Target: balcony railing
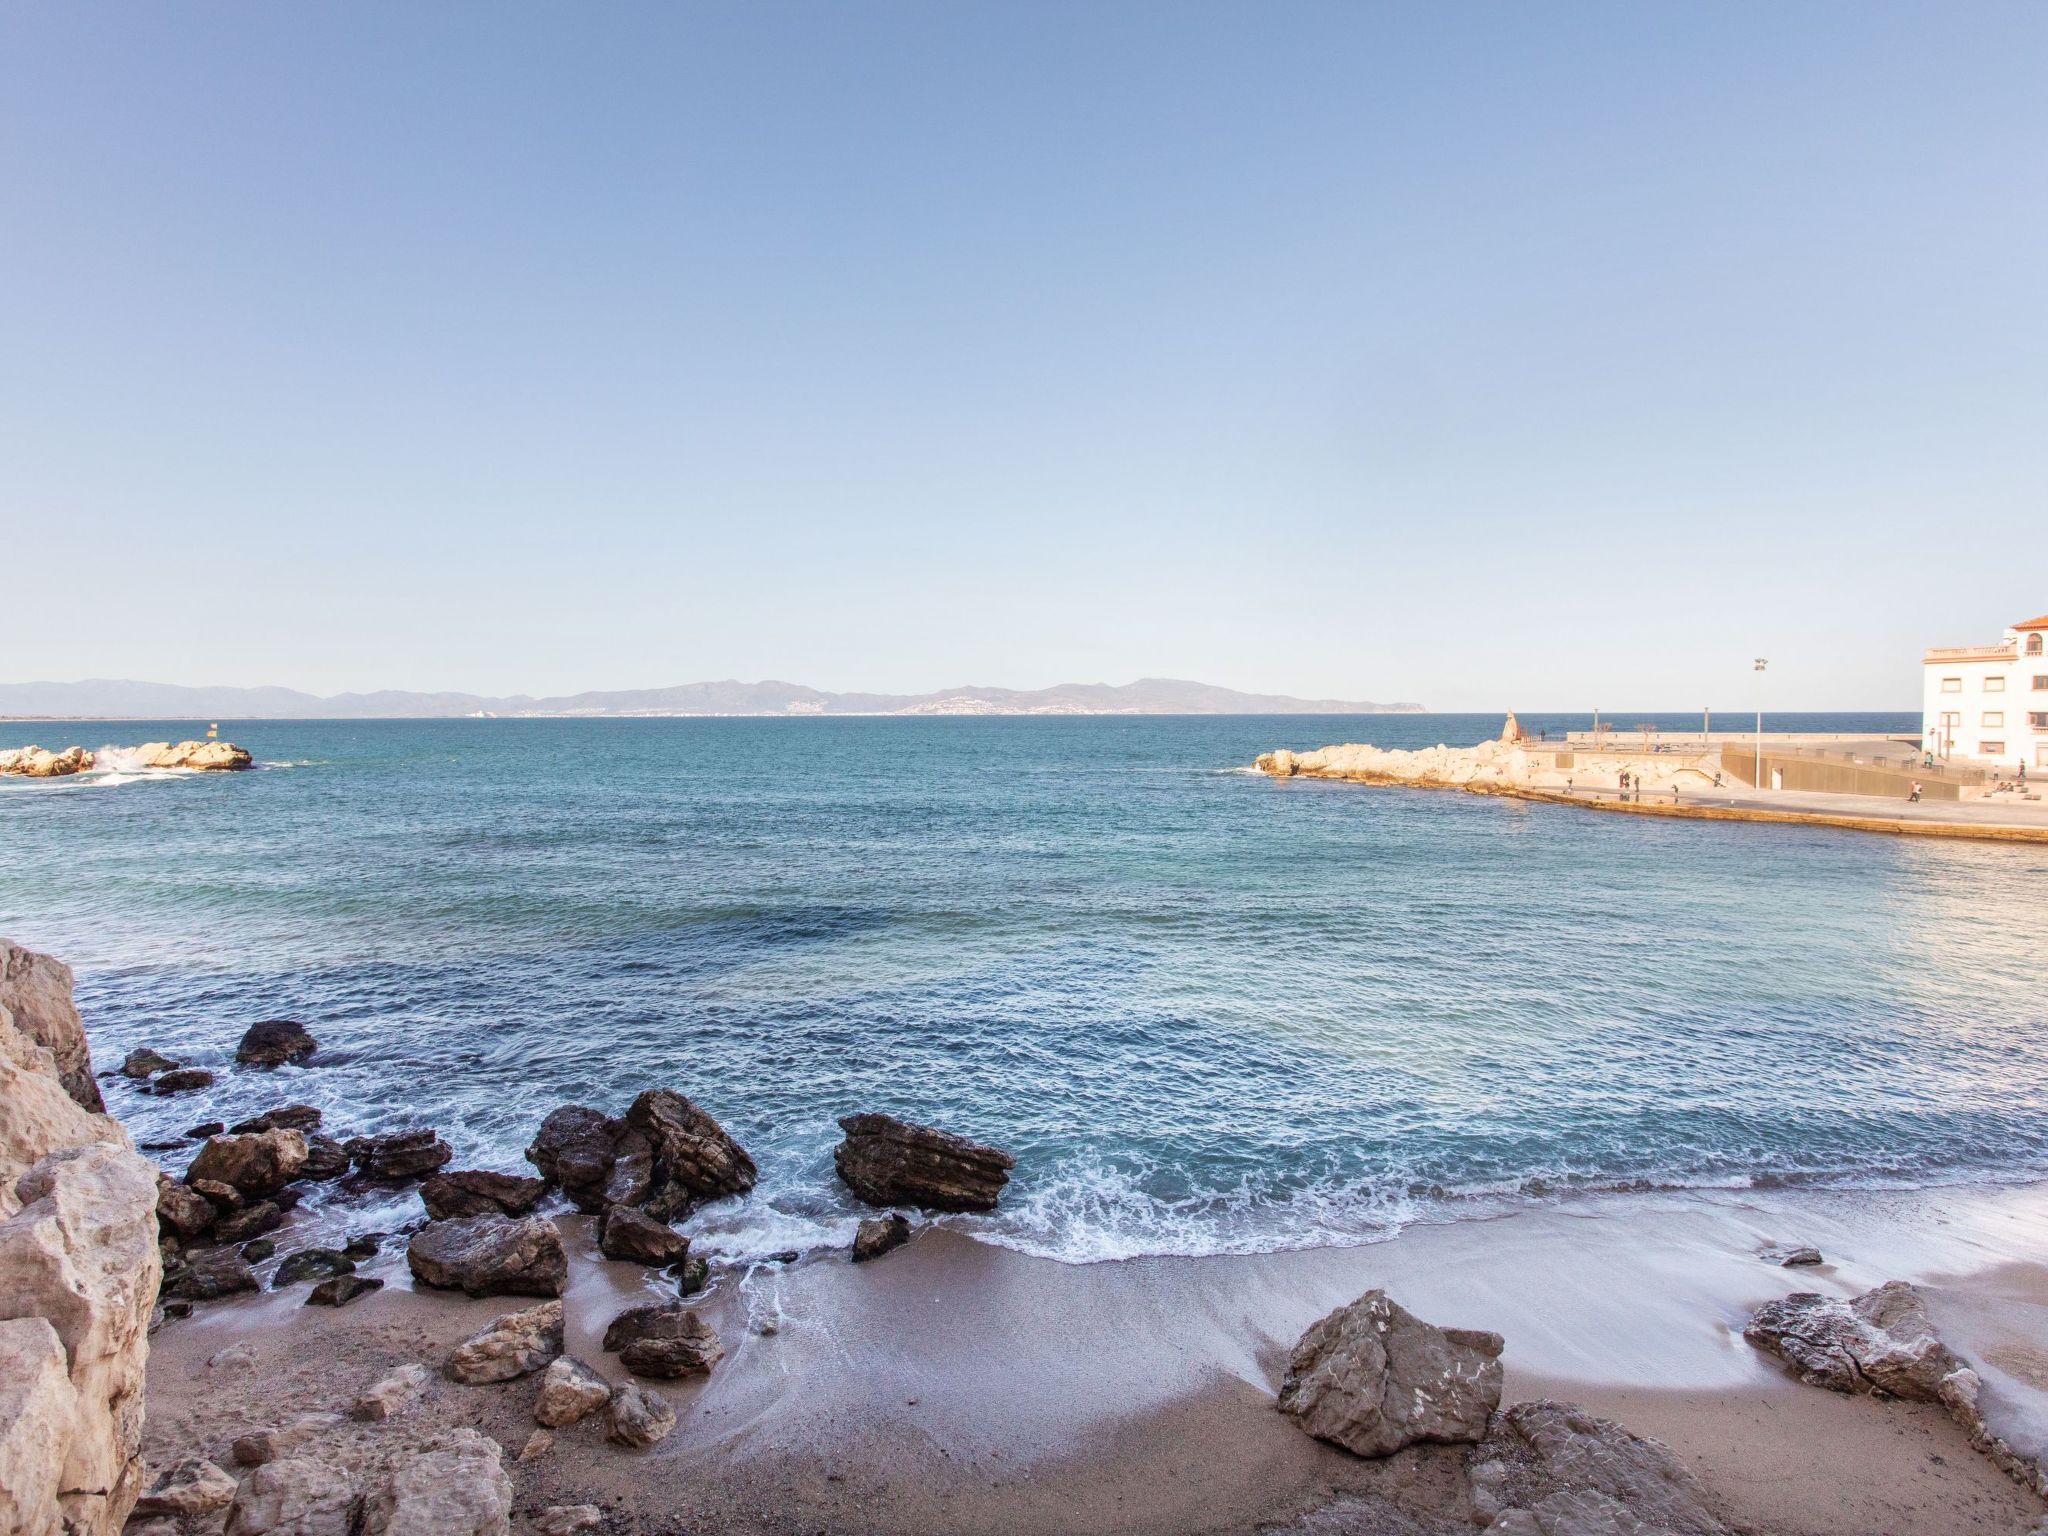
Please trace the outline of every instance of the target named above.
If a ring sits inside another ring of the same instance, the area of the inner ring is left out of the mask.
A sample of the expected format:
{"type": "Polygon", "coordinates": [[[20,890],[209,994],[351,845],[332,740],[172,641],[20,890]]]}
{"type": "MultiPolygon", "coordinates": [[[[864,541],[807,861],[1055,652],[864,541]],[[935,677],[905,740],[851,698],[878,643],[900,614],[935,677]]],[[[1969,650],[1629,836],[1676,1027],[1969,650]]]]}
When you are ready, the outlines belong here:
{"type": "Polygon", "coordinates": [[[2008,644],[1940,648],[1930,648],[1925,653],[1925,661],[1930,664],[1937,662],[1983,660],[2009,660],[2017,655],[2016,645],[2008,644]]]}

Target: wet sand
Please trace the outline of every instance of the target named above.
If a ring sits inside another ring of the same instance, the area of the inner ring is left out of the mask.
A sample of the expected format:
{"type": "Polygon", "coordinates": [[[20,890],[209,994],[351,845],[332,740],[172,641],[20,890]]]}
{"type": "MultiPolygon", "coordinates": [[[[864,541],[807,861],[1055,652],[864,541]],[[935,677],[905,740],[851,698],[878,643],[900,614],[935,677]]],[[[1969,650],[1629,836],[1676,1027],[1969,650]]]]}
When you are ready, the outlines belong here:
{"type": "MultiPolygon", "coordinates": [[[[591,1421],[560,1432],[551,1453],[513,1466],[521,1509],[588,1501],[607,1506],[617,1531],[1224,1533],[1287,1525],[1339,1495],[1381,1494],[1415,1517],[1462,1522],[1461,1448],[1419,1448],[1374,1464],[1311,1441],[1271,1407],[1288,1347],[1309,1321],[1376,1285],[1428,1320],[1505,1333],[1509,1398],[1564,1396],[1668,1443],[1692,1466],[1732,1526],[1757,1532],[2022,1533],[2043,1517],[2042,1502],[2005,1478],[1937,1408],[1840,1397],[1796,1384],[1739,1337],[1753,1306],[1797,1289],[1850,1296],[1891,1277],[1924,1284],[1946,1337],[1980,1364],[2002,1433],[2039,1445],[2048,1381],[2048,1186],[1892,1195],[1785,1193],[1609,1195],[1496,1217],[1414,1228],[1386,1244],[1284,1254],[1057,1265],[933,1228],[877,1263],[855,1267],[836,1254],[721,1276],[703,1302],[729,1352],[707,1383],[658,1383],[680,1410],[678,1431],[646,1454],[608,1447],[591,1421]],[[1766,1242],[1813,1242],[1831,1262],[1784,1271],[1754,1256],[1766,1242]]],[[[340,1408],[388,1366],[417,1358],[436,1365],[454,1341],[522,1301],[408,1292],[399,1254],[373,1265],[392,1285],[338,1313],[299,1305],[304,1290],[208,1308],[158,1334],[149,1375],[151,1461],[201,1448],[222,1456],[235,1433],[293,1412],[340,1408]],[[208,1366],[210,1356],[241,1342],[254,1362],[208,1366]]],[[[597,1335],[622,1307],[666,1293],[642,1270],[596,1258],[586,1219],[570,1216],[569,1349],[617,1379],[597,1335]]],[[[532,1381],[465,1387],[437,1379],[420,1414],[436,1423],[475,1423],[516,1454],[531,1430],[532,1381]]]]}

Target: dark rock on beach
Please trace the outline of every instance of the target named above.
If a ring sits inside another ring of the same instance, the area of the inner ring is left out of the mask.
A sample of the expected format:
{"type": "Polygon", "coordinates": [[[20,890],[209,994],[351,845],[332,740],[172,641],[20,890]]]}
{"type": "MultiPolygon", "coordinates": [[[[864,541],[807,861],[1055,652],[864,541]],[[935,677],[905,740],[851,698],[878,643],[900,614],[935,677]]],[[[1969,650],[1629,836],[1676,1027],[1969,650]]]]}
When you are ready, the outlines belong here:
{"type": "Polygon", "coordinates": [[[252,1265],[262,1263],[275,1256],[276,1246],[274,1240],[268,1237],[259,1237],[244,1243],[239,1250],[242,1258],[252,1265]]]}
{"type": "Polygon", "coordinates": [[[1502,1394],[1501,1335],[1489,1332],[1438,1328],[1413,1316],[1378,1289],[1320,1319],[1294,1346],[1276,1405],[1312,1435],[1366,1457],[1385,1457],[1413,1443],[1475,1443],[1483,1437],[1502,1394]]]}
{"type": "Polygon", "coordinates": [[[951,1133],[907,1123],[883,1114],[867,1113],[844,1117],[839,1122],[846,1135],[833,1156],[840,1177],[860,1199],[877,1206],[907,1205],[938,1211],[986,1211],[994,1209],[1015,1161],[1009,1154],[951,1133]]]}
{"type": "Polygon", "coordinates": [[[1630,1532],[1648,1536],[1725,1536],[1727,1528],[1708,1507],[1699,1484],[1669,1448],[1569,1403],[1542,1400],[1517,1403],[1499,1412],[1472,1457],[1469,1473],[1474,1511],[1489,1531],[1509,1536],[1578,1536],[1630,1532]]]}
{"type": "Polygon", "coordinates": [[[616,1444],[637,1449],[654,1444],[673,1431],[677,1422],[676,1410],[657,1392],[627,1381],[614,1388],[605,1412],[606,1438],[616,1444]]]}
{"type": "Polygon", "coordinates": [[[859,1223],[851,1252],[851,1261],[855,1263],[867,1262],[880,1257],[907,1242],[911,1234],[910,1223],[901,1213],[892,1213],[888,1216],[866,1219],[859,1223]]]}
{"type": "Polygon", "coordinates": [[[352,1165],[352,1160],[344,1144],[333,1137],[317,1132],[310,1132],[306,1134],[307,1160],[300,1173],[301,1178],[322,1182],[327,1182],[346,1176],[352,1165]]]}
{"type": "Polygon", "coordinates": [[[282,1223],[283,1213],[273,1201],[261,1200],[246,1205],[241,1210],[221,1217],[215,1225],[211,1234],[213,1241],[224,1244],[241,1244],[276,1229],[282,1223]]]}
{"type": "Polygon", "coordinates": [[[694,1310],[676,1302],[632,1309],[614,1319],[603,1337],[603,1348],[620,1354],[622,1363],[636,1375],[668,1379],[707,1374],[724,1353],[717,1333],[694,1310]]]}
{"type": "Polygon", "coordinates": [[[175,1284],[174,1295],[190,1301],[208,1301],[235,1294],[260,1290],[259,1284],[248,1262],[232,1248],[222,1247],[204,1250],[192,1256],[189,1264],[175,1284]]]}
{"type": "Polygon", "coordinates": [[[630,1206],[613,1205],[598,1220],[598,1242],[600,1250],[607,1258],[658,1267],[679,1263],[689,1255],[690,1239],[667,1225],[630,1206]]]}
{"type": "Polygon", "coordinates": [[[566,1252],[553,1222],[539,1217],[515,1219],[490,1214],[430,1222],[411,1239],[407,1254],[409,1269],[422,1284],[445,1289],[460,1289],[473,1296],[505,1294],[559,1297],[566,1287],[567,1267],[566,1252]]]}
{"type": "Polygon", "coordinates": [[[272,1289],[281,1289],[308,1280],[318,1280],[354,1273],[355,1262],[338,1249],[308,1248],[293,1252],[281,1262],[272,1280],[272,1289]]]}
{"type": "Polygon", "coordinates": [[[317,1042],[303,1024],[287,1020],[266,1020],[250,1026],[237,1045],[236,1058],[242,1065],[272,1067],[303,1061],[317,1050],[317,1042]]]}
{"type": "Polygon", "coordinates": [[[371,1232],[351,1235],[344,1244],[342,1252],[351,1259],[360,1260],[376,1256],[380,1250],[382,1238],[387,1234],[371,1232]]]}
{"type": "Polygon", "coordinates": [[[353,1274],[343,1274],[321,1281],[312,1288],[306,1299],[306,1305],[344,1306],[361,1296],[384,1288],[384,1280],[353,1274]]]}
{"type": "Polygon", "coordinates": [[[559,1107],[544,1119],[525,1155],[547,1183],[558,1185],[579,1210],[595,1215],[607,1205],[606,1183],[614,1162],[617,1133],[613,1119],[594,1109],[574,1104],[559,1107]]]}
{"type": "Polygon", "coordinates": [[[214,1208],[217,1215],[223,1215],[239,1210],[247,1203],[241,1193],[231,1185],[208,1179],[193,1179],[188,1171],[187,1177],[188,1187],[201,1196],[214,1208]]]}
{"type": "Polygon", "coordinates": [[[201,1139],[222,1133],[226,1128],[225,1123],[217,1120],[200,1123],[186,1130],[183,1134],[188,1138],[201,1139]]]}
{"type": "Polygon", "coordinates": [[[521,1217],[532,1210],[546,1190],[543,1179],[483,1170],[459,1170],[436,1174],[420,1186],[420,1194],[428,1214],[432,1219],[447,1219],[493,1213],[521,1217]]]}
{"type": "Polygon", "coordinates": [[[193,1238],[206,1231],[214,1222],[219,1214],[214,1205],[200,1192],[159,1173],[157,1211],[160,1230],[182,1238],[193,1238]]]}
{"type": "Polygon", "coordinates": [[[213,1085],[216,1080],[213,1072],[197,1068],[181,1068],[161,1073],[150,1080],[143,1091],[156,1096],[166,1096],[205,1088],[213,1085]]]}
{"type": "Polygon", "coordinates": [[[401,1182],[431,1174],[452,1159],[453,1149],[430,1128],[413,1128],[396,1132],[356,1138],[344,1144],[358,1171],[369,1178],[385,1182],[401,1182]]]}
{"type": "Polygon", "coordinates": [[[750,1192],[757,1180],[757,1168],[751,1158],[713,1117],[678,1092],[658,1088],[639,1094],[625,1117],[628,1128],[646,1140],[653,1152],[653,1180],[644,1204],[651,1216],[663,1221],[678,1219],[705,1201],[750,1192]]]}

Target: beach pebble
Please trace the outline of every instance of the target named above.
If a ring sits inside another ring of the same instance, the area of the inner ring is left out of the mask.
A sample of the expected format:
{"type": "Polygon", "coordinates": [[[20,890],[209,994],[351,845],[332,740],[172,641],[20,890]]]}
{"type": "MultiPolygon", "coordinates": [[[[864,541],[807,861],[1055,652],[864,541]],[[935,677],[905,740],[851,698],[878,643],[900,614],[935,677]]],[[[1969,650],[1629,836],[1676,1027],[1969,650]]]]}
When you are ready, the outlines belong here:
{"type": "Polygon", "coordinates": [[[521,1462],[530,1462],[548,1454],[554,1448],[555,1436],[544,1429],[537,1429],[530,1433],[518,1454],[517,1459],[521,1462]]]}

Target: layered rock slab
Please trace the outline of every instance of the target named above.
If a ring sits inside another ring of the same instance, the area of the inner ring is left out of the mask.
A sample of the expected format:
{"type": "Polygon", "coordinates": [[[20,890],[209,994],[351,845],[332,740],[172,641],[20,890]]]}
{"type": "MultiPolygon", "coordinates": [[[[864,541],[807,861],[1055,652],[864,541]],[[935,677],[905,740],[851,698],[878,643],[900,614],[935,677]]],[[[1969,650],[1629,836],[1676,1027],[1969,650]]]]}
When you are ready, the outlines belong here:
{"type": "Polygon", "coordinates": [[[1276,1406],[1312,1435],[1366,1457],[1385,1457],[1415,1442],[1476,1443],[1484,1436],[1501,1396],[1503,1374],[1499,1359],[1504,1342],[1496,1332],[1438,1328],[1411,1315],[1383,1291],[1373,1290],[1318,1321],[1295,1344],[1276,1406]]]}
{"type": "Polygon", "coordinates": [[[1016,1159],[1003,1151],[948,1132],[872,1112],[847,1116],[838,1121],[846,1136],[833,1155],[839,1177],[862,1201],[879,1206],[907,1205],[935,1211],[993,1211],[1016,1159]]]}

